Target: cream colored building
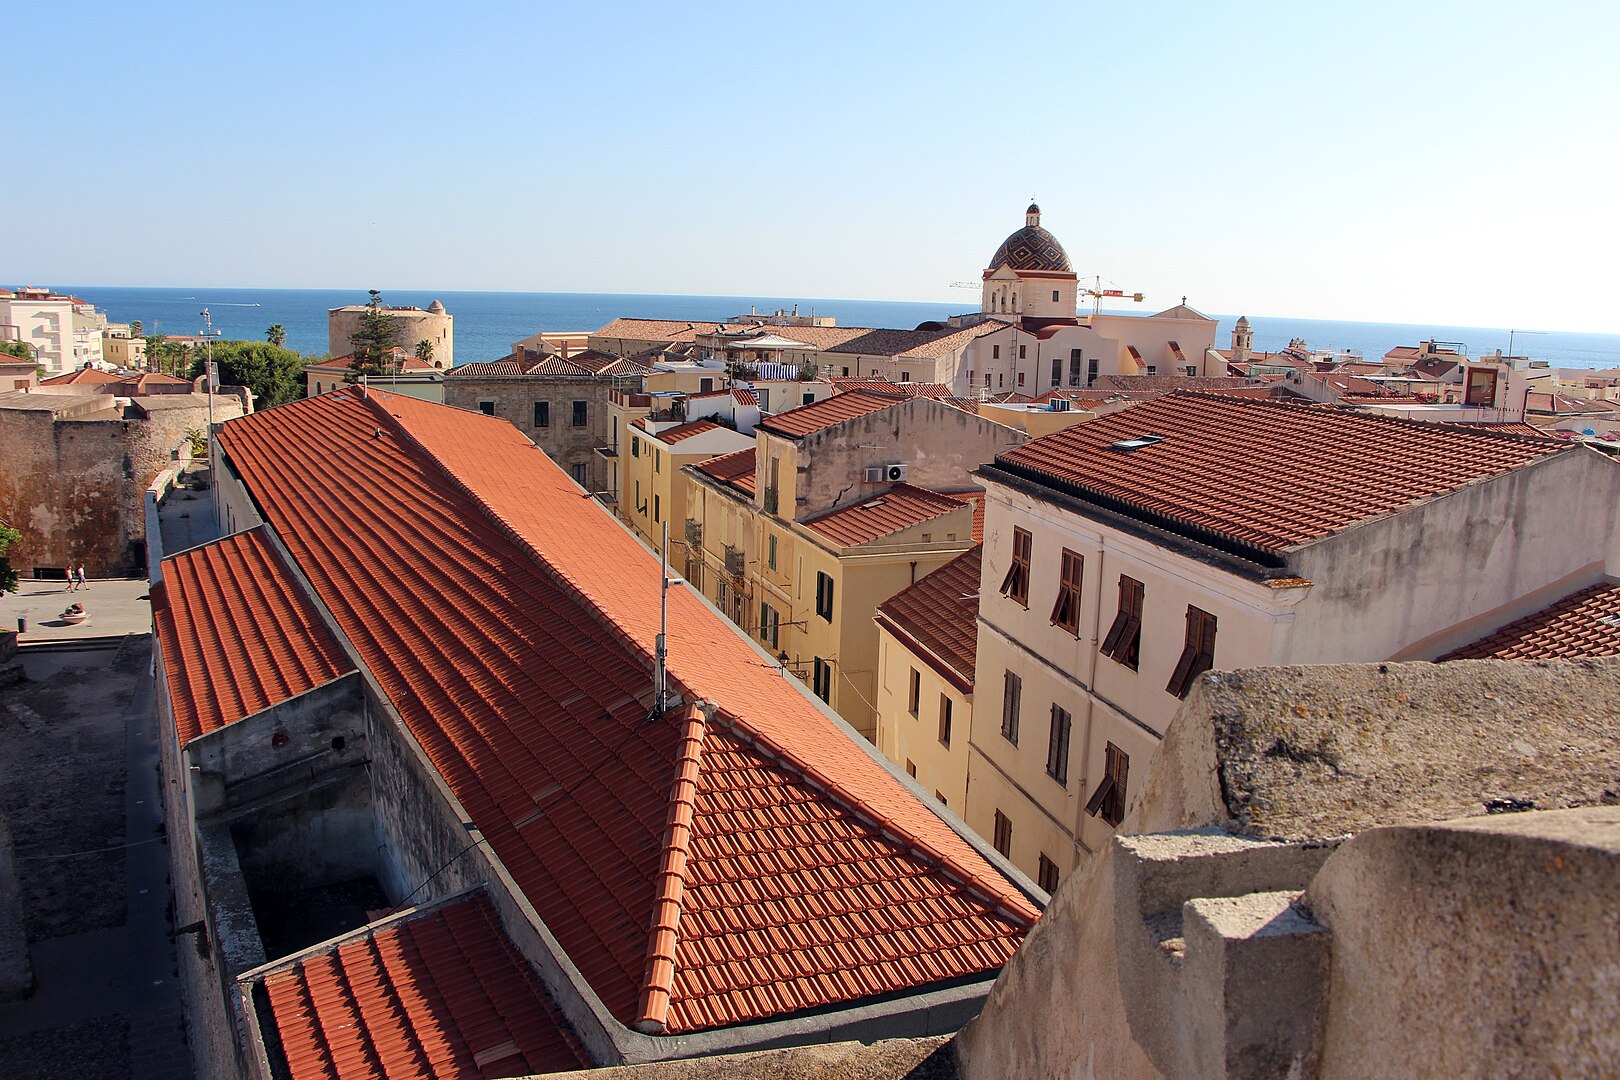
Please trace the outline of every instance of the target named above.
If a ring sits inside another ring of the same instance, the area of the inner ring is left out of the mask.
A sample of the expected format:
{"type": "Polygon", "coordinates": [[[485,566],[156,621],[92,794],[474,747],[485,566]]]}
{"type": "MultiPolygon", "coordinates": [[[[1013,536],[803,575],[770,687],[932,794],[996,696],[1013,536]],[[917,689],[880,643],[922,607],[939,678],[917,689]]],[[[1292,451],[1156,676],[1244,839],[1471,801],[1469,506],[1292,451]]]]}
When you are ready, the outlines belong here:
{"type": "Polygon", "coordinates": [[[146,340],[142,337],[131,337],[129,324],[115,324],[104,327],[102,335],[102,351],[104,361],[122,369],[145,367],[146,357],[146,340]]]}
{"type": "Polygon", "coordinates": [[[753,448],[754,438],[725,427],[706,417],[685,421],[657,421],[642,417],[631,421],[620,442],[624,452],[617,457],[622,495],[614,504],[618,515],[630,525],[644,544],[659,552],[667,526],[672,547],[683,542],[688,476],[683,467],[724,455],[753,448]]]}
{"type": "Polygon", "coordinates": [[[965,821],[1037,880],[1067,873],[1099,849],[1139,795],[1141,779],[1192,680],[1203,670],[1433,657],[1620,567],[1620,463],[1586,448],[1357,414],[1205,395],[1171,394],[1029,443],[976,473],[987,491],[974,684],[980,692],[971,727],[965,821]]]}
{"type": "Polygon", "coordinates": [[[1024,441],[1023,434],[925,397],[903,400],[853,391],[769,417],[758,426],[754,454],[734,454],[690,467],[684,551],[670,560],[687,578],[863,735],[875,738],[878,683],[878,631],[873,620],[877,605],[972,547],[976,506],[972,469],[1024,441]]]}
{"type": "Polygon", "coordinates": [[[30,347],[45,376],[50,377],[103,362],[102,335],[106,317],[87,302],[41,288],[22,288],[15,290],[0,290],[0,341],[21,341],[30,347]]]}
{"type": "MultiPolygon", "coordinates": [[[[426,309],[410,306],[384,306],[383,310],[398,327],[396,340],[392,343],[414,357],[419,342],[426,341],[432,345],[431,363],[436,369],[449,370],[454,364],[454,317],[448,313],[441,301],[435,300],[426,309]]],[[[334,357],[348,356],[353,352],[352,336],[358,329],[368,305],[350,305],[329,309],[329,354],[334,357]]]]}

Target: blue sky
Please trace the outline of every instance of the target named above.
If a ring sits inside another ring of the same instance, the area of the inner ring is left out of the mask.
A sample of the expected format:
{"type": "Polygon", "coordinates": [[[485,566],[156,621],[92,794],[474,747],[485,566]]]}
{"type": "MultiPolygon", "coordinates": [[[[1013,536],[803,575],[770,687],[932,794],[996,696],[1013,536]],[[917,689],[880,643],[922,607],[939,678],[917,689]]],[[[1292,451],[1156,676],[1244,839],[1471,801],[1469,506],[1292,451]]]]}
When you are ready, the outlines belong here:
{"type": "Polygon", "coordinates": [[[1620,38],[1620,5],[1601,3],[1069,3],[582,4],[84,3],[29,22],[51,44],[8,50],[10,167],[0,179],[7,223],[0,235],[0,282],[470,290],[495,289],[972,300],[949,283],[974,279],[1034,193],[1079,270],[1148,294],[1148,308],[1180,300],[1217,312],[1619,332],[1620,155],[1610,46],[1620,38]]]}

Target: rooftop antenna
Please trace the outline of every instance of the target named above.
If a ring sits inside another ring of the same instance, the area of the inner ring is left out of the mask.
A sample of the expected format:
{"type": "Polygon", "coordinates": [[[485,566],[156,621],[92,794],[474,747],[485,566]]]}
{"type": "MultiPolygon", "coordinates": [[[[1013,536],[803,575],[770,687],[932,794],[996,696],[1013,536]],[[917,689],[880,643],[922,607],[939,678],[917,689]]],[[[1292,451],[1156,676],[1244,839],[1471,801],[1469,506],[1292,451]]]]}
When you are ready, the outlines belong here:
{"type": "Polygon", "coordinates": [[[647,719],[650,724],[660,719],[667,710],[667,636],[669,588],[675,580],[670,575],[668,561],[668,521],[662,523],[661,555],[660,572],[661,576],[660,631],[656,637],[655,650],[655,660],[656,664],[653,707],[647,719]]]}

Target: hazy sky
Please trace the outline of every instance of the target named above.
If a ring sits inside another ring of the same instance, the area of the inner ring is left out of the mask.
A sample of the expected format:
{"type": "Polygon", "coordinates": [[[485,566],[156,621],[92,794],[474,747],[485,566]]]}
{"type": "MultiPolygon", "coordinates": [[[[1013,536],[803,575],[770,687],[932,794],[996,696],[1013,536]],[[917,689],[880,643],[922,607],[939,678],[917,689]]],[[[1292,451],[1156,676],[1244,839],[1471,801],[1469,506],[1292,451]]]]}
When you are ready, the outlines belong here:
{"type": "Polygon", "coordinates": [[[1079,271],[1149,295],[1146,309],[1188,301],[1213,312],[1620,332],[1620,85],[1614,72],[1620,5],[1612,2],[1098,3],[473,3],[81,3],[10,21],[4,118],[9,167],[0,174],[0,283],[644,292],[967,301],[950,283],[975,279],[1034,194],[1079,271]]]}

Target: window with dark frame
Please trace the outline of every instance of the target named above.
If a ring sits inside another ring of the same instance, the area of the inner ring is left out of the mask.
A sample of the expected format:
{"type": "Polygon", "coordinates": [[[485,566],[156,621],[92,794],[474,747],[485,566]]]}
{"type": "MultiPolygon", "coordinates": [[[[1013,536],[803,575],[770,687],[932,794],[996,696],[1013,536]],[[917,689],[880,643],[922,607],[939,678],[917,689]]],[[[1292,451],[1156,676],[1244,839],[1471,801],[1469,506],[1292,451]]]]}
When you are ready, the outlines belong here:
{"type": "Polygon", "coordinates": [[[495,415],[495,401],[479,401],[479,409],[483,414],[492,416],[495,415]]]}
{"type": "Polygon", "coordinates": [[[1028,604],[1032,542],[1031,534],[1025,530],[1015,527],[1013,531],[1013,541],[1012,562],[1002,583],[1000,591],[1003,595],[1027,608],[1028,604]]]}
{"type": "Polygon", "coordinates": [[[1165,690],[1179,698],[1185,698],[1196,678],[1213,667],[1213,654],[1217,622],[1216,617],[1189,604],[1186,615],[1186,634],[1184,648],[1169,682],[1165,690]]]}
{"type": "Polygon", "coordinates": [[[588,403],[584,400],[573,400],[572,405],[572,427],[577,428],[587,427],[588,422],[588,403]]]}
{"type": "Polygon", "coordinates": [[[834,581],[827,573],[817,571],[816,605],[815,610],[817,615],[827,622],[832,622],[834,595],[834,581]]]}
{"type": "Polygon", "coordinates": [[[1079,630],[1081,589],[1083,570],[1083,556],[1064,548],[1062,552],[1059,587],[1051,617],[1052,624],[1077,637],[1079,630]]]}
{"type": "Polygon", "coordinates": [[[813,664],[813,691],[817,697],[826,702],[830,702],[832,678],[832,666],[830,662],[815,656],[813,664]]]}
{"type": "Polygon", "coordinates": [[[770,604],[762,602],[761,607],[760,630],[759,635],[762,641],[770,645],[773,649],[778,647],[779,629],[779,614],[770,604]]]}
{"type": "Polygon", "coordinates": [[[1100,816],[1109,824],[1116,827],[1121,823],[1125,814],[1129,760],[1128,755],[1110,742],[1105,745],[1105,775],[1085,807],[1087,815],[1100,816]]]}
{"type": "Polygon", "coordinates": [[[1056,387],[1060,385],[1062,374],[1062,359],[1055,356],[1052,360],[1051,386],[1056,387]]]}
{"type": "Polygon", "coordinates": [[[920,672],[913,667],[909,673],[908,708],[909,713],[914,717],[918,715],[920,707],[920,672]]]}
{"type": "Polygon", "coordinates": [[[1004,696],[1001,735],[1016,747],[1018,741],[1021,700],[1021,676],[1006,670],[1004,677],[1004,696]]]}
{"type": "Polygon", "coordinates": [[[1054,703],[1051,712],[1051,723],[1046,771],[1051,778],[1063,784],[1067,784],[1070,737],[1072,726],[1072,718],[1069,712],[1054,703]]]}
{"type": "Polygon", "coordinates": [[[1038,862],[1038,875],[1037,882],[1040,887],[1049,894],[1054,893],[1059,883],[1059,871],[1056,863],[1041,852],[1038,862]]]}
{"type": "Polygon", "coordinates": [[[1012,838],[1012,824],[1009,818],[998,809],[994,813],[993,847],[1004,857],[1010,857],[1012,838]]]}
{"type": "Polygon", "coordinates": [[[1069,363],[1069,386],[1074,387],[1081,387],[1081,369],[1083,354],[1081,349],[1071,349],[1069,363]]]}
{"type": "Polygon", "coordinates": [[[1133,670],[1139,667],[1144,589],[1143,583],[1122,574],[1119,581],[1119,605],[1116,617],[1101,647],[1102,654],[1133,670]]]}
{"type": "Polygon", "coordinates": [[[1099,359],[1091,359],[1087,361],[1087,377],[1086,386],[1089,387],[1093,385],[1099,373],[1099,359]]]}
{"type": "Polygon", "coordinates": [[[549,401],[534,401],[533,406],[533,425],[536,429],[549,428],[549,401]]]}
{"type": "Polygon", "coordinates": [[[905,765],[908,776],[913,779],[917,779],[917,768],[914,762],[907,758],[905,765]]]}
{"type": "Polygon", "coordinates": [[[953,702],[948,696],[942,693],[940,697],[939,708],[939,727],[938,734],[940,743],[948,748],[951,742],[953,702]]]}

